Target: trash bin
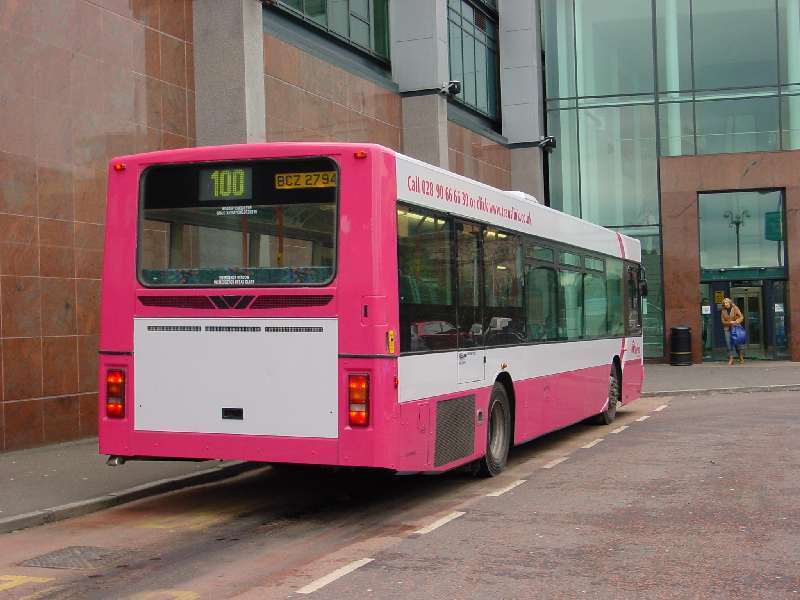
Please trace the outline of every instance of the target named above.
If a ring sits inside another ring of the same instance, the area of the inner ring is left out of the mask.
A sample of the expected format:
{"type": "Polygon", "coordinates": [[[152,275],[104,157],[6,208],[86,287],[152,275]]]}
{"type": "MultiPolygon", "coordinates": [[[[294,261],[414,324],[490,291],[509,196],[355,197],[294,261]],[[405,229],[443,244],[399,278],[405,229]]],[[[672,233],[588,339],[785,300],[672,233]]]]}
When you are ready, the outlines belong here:
{"type": "Polygon", "coordinates": [[[691,328],[687,326],[677,326],[671,328],[671,334],[670,345],[671,351],[670,364],[676,366],[689,366],[692,364],[691,351],[691,328]]]}

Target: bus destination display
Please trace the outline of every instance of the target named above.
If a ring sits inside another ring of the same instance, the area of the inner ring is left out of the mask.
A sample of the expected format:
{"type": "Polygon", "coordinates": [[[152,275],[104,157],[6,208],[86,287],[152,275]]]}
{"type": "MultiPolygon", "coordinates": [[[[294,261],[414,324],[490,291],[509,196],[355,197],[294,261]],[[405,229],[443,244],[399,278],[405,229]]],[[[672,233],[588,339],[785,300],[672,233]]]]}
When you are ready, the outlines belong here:
{"type": "Polygon", "coordinates": [[[337,183],[337,175],[336,171],[319,171],[317,172],[301,172],[279,173],[275,174],[275,186],[276,190],[283,190],[313,188],[321,188],[336,187],[337,183]]]}
{"type": "Polygon", "coordinates": [[[201,201],[221,201],[252,200],[253,195],[252,186],[252,168],[246,167],[231,168],[200,169],[200,176],[199,197],[201,201]]]}

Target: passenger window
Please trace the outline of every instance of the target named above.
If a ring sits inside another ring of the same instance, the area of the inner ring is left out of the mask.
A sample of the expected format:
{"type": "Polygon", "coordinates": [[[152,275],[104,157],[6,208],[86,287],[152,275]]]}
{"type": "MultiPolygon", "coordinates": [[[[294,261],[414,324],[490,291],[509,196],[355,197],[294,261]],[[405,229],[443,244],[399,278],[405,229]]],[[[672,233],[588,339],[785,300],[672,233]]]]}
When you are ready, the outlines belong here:
{"type": "Polygon", "coordinates": [[[586,269],[601,272],[605,271],[605,264],[604,260],[592,257],[585,257],[584,261],[586,269]]]}
{"type": "Polygon", "coordinates": [[[607,335],[607,294],[605,278],[602,273],[592,272],[583,274],[583,287],[584,297],[583,301],[584,311],[584,338],[590,338],[603,337],[607,335]]]}
{"type": "Polygon", "coordinates": [[[528,246],[526,253],[527,258],[553,263],[554,261],[554,253],[553,249],[545,246],[533,245],[535,246],[528,246]]]}
{"type": "Polygon", "coordinates": [[[622,261],[615,259],[608,259],[606,265],[606,280],[608,311],[608,331],[609,335],[618,336],[624,335],[625,331],[624,312],[625,305],[623,295],[623,265],[622,261]]]}
{"type": "Polygon", "coordinates": [[[459,348],[483,346],[483,332],[481,306],[482,302],[482,287],[479,255],[481,231],[480,226],[457,222],[457,271],[458,275],[459,317],[459,348]]]}
{"type": "Polygon", "coordinates": [[[566,266],[581,267],[581,256],[573,253],[567,252],[560,252],[560,256],[559,260],[561,264],[566,266]]]}
{"type": "Polygon", "coordinates": [[[520,242],[516,236],[493,228],[486,228],[484,235],[484,270],[486,297],[486,306],[484,316],[484,343],[488,346],[523,343],[526,339],[525,330],[525,318],[522,301],[522,263],[520,242]]]}
{"type": "Polygon", "coordinates": [[[398,251],[400,314],[400,351],[416,351],[452,349],[457,347],[456,311],[454,299],[451,264],[451,219],[414,208],[398,206],[398,251]]]}
{"type": "Polygon", "coordinates": [[[560,297],[559,315],[559,335],[560,339],[577,340],[581,338],[583,331],[583,295],[582,291],[583,273],[571,271],[559,271],[560,297]]]}
{"type": "Polygon", "coordinates": [[[640,307],[641,305],[639,292],[638,273],[638,269],[633,266],[627,266],[628,275],[627,280],[628,293],[627,291],[628,315],[628,333],[634,335],[638,335],[641,331],[641,314],[640,307]]]}
{"type": "Polygon", "coordinates": [[[557,339],[558,302],[558,283],[557,272],[552,267],[537,266],[528,268],[526,283],[527,337],[528,341],[535,342],[548,341],[557,339]]]}

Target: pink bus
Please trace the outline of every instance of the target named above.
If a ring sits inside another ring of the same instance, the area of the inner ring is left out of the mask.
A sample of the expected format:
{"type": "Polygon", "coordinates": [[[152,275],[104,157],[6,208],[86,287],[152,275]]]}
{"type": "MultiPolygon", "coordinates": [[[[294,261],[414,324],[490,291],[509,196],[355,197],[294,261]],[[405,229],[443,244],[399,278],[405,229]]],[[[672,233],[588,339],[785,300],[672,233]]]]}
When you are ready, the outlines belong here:
{"type": "Polygon", "coordinates": [[[371,144],[277,143],[163,151],[117,158],[110,163],[99,364],[100,451],[116,463],[137,459],[217,459],[383,468],[401,472],[436,472],[471,463],[486,476],[503,471],[509,447],[588,418],[608,424],[619,406],[638,398],[643,378],[641,299],[646,292],[638,241],[550,209],[521,192],[505,192],[371,144]]]}

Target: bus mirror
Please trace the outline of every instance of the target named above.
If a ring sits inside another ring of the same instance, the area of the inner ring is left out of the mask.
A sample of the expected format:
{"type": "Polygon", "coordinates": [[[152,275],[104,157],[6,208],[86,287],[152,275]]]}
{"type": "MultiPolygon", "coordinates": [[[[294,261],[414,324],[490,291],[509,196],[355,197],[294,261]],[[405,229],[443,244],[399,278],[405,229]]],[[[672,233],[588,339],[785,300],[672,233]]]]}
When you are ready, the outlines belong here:
{"type": "Polygon", "coordinates": [[[648,296],[648,285],[646,280],[643,280],[639,282],[640,294],[643,298],[648,296]]]}

